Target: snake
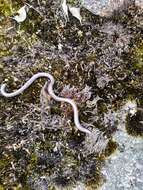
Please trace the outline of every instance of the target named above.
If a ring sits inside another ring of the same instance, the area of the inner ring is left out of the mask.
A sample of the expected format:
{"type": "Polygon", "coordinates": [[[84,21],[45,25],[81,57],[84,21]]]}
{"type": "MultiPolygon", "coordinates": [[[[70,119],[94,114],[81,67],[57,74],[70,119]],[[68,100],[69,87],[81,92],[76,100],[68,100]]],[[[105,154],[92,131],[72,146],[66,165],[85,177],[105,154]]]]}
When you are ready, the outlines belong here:
{"type": "Polygon", "coordinates": [[[43,72],[39,72],[39,73],[33,75],[22,87],[17,90],[16,90],[13,92],[9,93],[5,90],[6,88],[6,84],[2,84],[0,90],[2,96],[9,98],[14,97],[22,93],[37,79],[43,77],[48,78],[50,81],[47,87],[47,90],[50,96],[55,100],[59,102],[64,102],[68,103],[72,106],[74,114],[74,121],[76,128],[82,132],[86,133],[87,134],[91,134],[91,131],[83,127],[80,123],[79,118],[79,114],[77,106],[74,100],[69,98],[60,97],[55,94],[53,88],[55,81],[54,77],[51,74],[43,72]]]}

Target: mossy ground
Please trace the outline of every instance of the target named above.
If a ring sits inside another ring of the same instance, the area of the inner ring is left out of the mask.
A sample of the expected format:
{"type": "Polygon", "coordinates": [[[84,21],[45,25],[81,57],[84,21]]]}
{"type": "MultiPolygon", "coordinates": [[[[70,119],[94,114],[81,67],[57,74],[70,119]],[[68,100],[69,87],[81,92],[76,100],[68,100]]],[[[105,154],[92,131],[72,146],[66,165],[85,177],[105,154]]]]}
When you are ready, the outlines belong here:
{"type": "Polygon", "coordinates": [[[117,123],[113,121],[114,125],[112,126],[112,118],[108,122],[104,123],[104,114],[118,110],[125,101],[129,99],[136,99],[139,106],[143,105],[142,55],[143,53],[140,19],[142,18],[141,11],[135,7],[131,7],[126,11],[107,19],[96,16],[84,9],[81,12],[83,19],[83,25],[80,25],[79,21],[70,16],[70,22],[65,23],[58,5],[52,1],[41,1],[39,6],[36,1],[29,2],[32,6],[42,13],[42,17],[34,9],[30,9],[26,20],[20,24],[15,23],[9,16],[15,13],[23,4],[19,1],[4,1],[0,2],[1,17],[0,21],[1,25],[0,38],[0,54],[1,58],[0,63],[0,83],[7,82],[9,91],[17,89],[34,74],[41,71],[49,72],[55,77],[56,83],[54,88],[57,94],[61,92],[66,85],[74,86],[78,91],[83,90],[87,84],[91,89],[91,94],[90,102],[98,95],[103,99],[97,103],[98,113],[94,115],[95,108],[88,108],[86,102],[79,104],[80,114],[81,120],[90,124],[92,119],[92,128],[97,128],[106,133],[110,140],[104,154],[84,154],[84,149],[83,145],[85,138],[85,134],[76,131],[71,116],[66,118],[60,104],[48,99],[48,103],[51,107],[50,113],[52,116],[69,119],[71,120],[69,128],[65,119],[62,128],[44,128],[41,119],[41,112],[40,93],[45,81],[44,79],[40,79],[36,82],[20,96],[8,99],[0,97],[0,189],[34,189],[38,190],[46,188],[53,189],[59,188],[71,189],[78,182],[84,183],[87,189],[96,189],[105,181],[101,173],[101,169],[105,158],[111,154],[116,148],[116,142],[112,141],[112,135],[116,130],[117,123]],[[115,27],[115,31],[110,35],[107,29],[106,22],[115,27]],[[118,27],[122,29],[118,33],[118,27]],[[86,111],[91,112],[86,115],[86,111]]]}

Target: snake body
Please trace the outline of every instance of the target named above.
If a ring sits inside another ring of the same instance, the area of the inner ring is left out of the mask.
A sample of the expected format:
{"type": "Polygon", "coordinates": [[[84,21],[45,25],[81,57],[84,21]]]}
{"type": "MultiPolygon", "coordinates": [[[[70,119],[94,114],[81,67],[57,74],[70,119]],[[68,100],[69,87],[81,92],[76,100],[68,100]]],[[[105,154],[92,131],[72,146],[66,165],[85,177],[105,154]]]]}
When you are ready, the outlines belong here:
{"type": "Polygon", "coordinates": [[[22,87],[15,91],[11,93],[7,93],[5,90],[6,86],[6,84],[2,84],[0,90],[2,95],[9,98],[12,97],[16,96],[20,94],[25,90],[37,79],[43,77],[47,78],[51,81],[50,82],[47,88],[48,92],[51,97],[57,101],[62,102],[66,102],[70,104],[71,104],[72,107],[74,112],[74,121],[75,125],[79,130],[88,134],[92,134],[91,133],[88,129],[85,128],[80,124],[79,117],[78,109],[75,103],[72,99],[60,97],[56,95],[55,94],[53,90],[53,86],[55,81],[53,76],[52,75],[48,73],[41,72],[39,73],[38,73],[32,76],[22,87]]]}

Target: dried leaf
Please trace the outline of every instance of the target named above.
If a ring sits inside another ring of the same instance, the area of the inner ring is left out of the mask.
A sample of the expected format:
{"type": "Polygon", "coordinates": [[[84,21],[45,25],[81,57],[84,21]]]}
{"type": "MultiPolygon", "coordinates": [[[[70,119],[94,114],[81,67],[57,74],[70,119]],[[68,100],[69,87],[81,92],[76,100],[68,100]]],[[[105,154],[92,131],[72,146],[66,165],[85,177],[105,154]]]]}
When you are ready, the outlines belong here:
{"type": "Polygon", "coordinates": [[[82,25],[81,19],[82,21],[82,18],[80,14],[80,8],[74,7],[70,7],[69,5],[69,10],[73,16],[77,18],[80,22],[82,25]]]}
{"type": "Polygon", "coordinates": [[[67,21],[69,17],[68,16],[68,7],[66,1],[67,0],[63,0],[62,7],[64,15],[66,19],[67,21]]]}
{"type": "Polygon", "coordinates": [[[17,15],[12,18],[18,22],[18,23],[22,22],[26,19],[27,15],[26,9],[26,5],[22,7],[18,10],[17,14],[18,12],[18,15],[17,15]]]}

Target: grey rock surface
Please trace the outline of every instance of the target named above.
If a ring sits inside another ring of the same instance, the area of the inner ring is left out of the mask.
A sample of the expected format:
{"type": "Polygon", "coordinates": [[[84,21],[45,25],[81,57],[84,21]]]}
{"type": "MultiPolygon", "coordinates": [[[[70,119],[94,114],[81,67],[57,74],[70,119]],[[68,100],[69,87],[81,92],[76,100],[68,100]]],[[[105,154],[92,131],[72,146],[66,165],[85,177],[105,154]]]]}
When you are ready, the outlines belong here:
{"type": "Polygon", "coordinates": [[[143,190],[143,156],[142,158],[143,152],[143,141],[141,138],[137,138],[129,136],[125,131],[120,131],[116,133],[115,138],[116,142],[119,144],[118,151],[108,159],[105,163],[104,170],[103,168],[103,173],[105,176],[107,181],[101,189],[104,190],[132,190],[143,190]]]}
{"type": "Polygon", "coordinates": [[[107,17],[111,15],[114,11],[120,9],[118,8],[124,7],[129,3],[131,3],[131,0],[130,2],[127,0],[117,0],[119,1],[115,0],[84,0],[83,6],[91,12],[96,15],[104,16],[108,16],[107,17]]]}
{"type": "Polygon", "coordinates": [[[143,9],[143,0],[135,0],[135,2],[136,6],[137,6],[143,9]]]}

